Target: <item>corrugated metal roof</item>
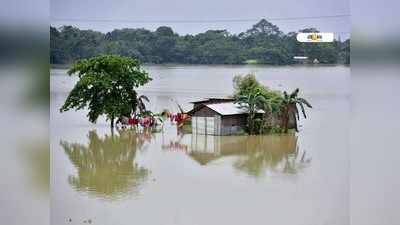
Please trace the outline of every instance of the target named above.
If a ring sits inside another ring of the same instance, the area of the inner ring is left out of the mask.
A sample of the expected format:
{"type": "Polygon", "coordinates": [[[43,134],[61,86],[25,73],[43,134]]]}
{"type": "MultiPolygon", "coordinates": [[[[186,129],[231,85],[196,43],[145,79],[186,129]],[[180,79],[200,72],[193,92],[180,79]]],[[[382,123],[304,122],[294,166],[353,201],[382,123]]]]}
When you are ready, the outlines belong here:
{"type": "MultiPolygon", "coordinates": [[[[237,103],[229,102],[227,103],[223,103],[209,104],[204,106],[207,107],[208,107],[221,115],[232,115],[243,114],[247,114],[246,110],[242,108],[238,107],[241,106],[237,103]]],[[[264,113],[264,111],[260,110],[259,109],[258,113],[264,113]]]]}
{"type": "Polygon", "coordinates": [[[229,101],[233,101],[236,99],[229,97],[210,97],[212,98],[201,99],[203,100],[193,101],[189,103],[201,103],[210,101],[215,100],[229,101]]]}

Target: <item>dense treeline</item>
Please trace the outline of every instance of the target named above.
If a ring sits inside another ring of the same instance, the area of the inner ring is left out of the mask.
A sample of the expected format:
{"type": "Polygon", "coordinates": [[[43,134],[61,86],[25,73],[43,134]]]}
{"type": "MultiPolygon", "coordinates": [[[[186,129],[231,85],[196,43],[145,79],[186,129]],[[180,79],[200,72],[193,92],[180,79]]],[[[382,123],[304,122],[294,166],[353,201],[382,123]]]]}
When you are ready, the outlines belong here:
{"type": "MultiPolygon", "coordinates": [[[[308,56],[311,62],[316,59],[321,63],[350,63],[350,40],[342,42],[336,40],[332,43],[297,43],[295,32],[283,33],[278,27],[263,19],[248,30],[237,35],[231,34],[225,30],[211,30],[195,35],[177,35],[170,27],[162,26],[153,32],[142,28],[138,29],[117,29],[105,34],[90,30],[83,30],[70,26],[64,26],[59,29],[50,26],[51,52],[51,63],[58,64],[72,63],[79,59],[87,58],[102,54],[115,54],[125,56],[135,57],[146,63],[181,63],[204,64],[241,64],[247,62],[254,62],[266,64],[283,65],[295,63],[293,56],[308,56]]],[[[314,27],[298,31],[301,32],[318,32],[314,27]]]]}

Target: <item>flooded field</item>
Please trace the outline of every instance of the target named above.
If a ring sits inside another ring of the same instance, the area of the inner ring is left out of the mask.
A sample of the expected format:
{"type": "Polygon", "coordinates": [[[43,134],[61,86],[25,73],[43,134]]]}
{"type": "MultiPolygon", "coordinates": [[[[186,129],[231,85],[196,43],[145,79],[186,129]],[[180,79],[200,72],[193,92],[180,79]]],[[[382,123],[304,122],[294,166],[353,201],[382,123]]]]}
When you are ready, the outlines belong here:
{"type": "Polygon", "coordinates": [[[163,225],[240,225],[244,224],[305,225],[349,225],[349,158],[348,145],[350,68],[341,66],[291,66],[279,67],[257,66],[210,66],[166,65],[145,67],[153,80],[139,91],[150,98],[149,110],[160,111],[165,108],[177,112],[176,101],[188,110],[192,107],[188,102],[208,97],[222,97],[232,93],[232,77],[238,74],[254,73],[262,83],[275,89],[292,91],[297,86],[314,107],[308,113],[308,118],[300,120],[300,132],[295,134],[260,136],[208,136],[177,133],[176,127],[167,122],[161,133],[139,133],[117,130],[111,133],[108,123],[102,118],[95,124],[88,123],[85,111],[59,113],[59,109],[77,78],[66,76],[66,70],[58,69],[51,70],[51,202],[51,224],[118,224],[163,225]]]}

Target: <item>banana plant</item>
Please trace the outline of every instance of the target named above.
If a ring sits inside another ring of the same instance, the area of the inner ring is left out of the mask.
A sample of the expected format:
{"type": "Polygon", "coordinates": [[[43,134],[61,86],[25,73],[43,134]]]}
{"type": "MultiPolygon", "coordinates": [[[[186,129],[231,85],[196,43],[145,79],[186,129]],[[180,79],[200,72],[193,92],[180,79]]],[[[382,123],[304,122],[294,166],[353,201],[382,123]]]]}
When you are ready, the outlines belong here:
{"type": "Polygon", "coordinates": [[[247,120],[249,134],[254,134],[255,132],[255,117],[257,113],[267,102],[266,98],[263,96],[260,90],[257,89],[247,95],[240,95],[237,100],[239,104],[239,108],[245,109],[247,111],[248,115],[247,120]]]}
{"type": "Polygon", "coordinates": [[[289,120],[291,116],[294,118],[295,126],[295,130],[298,131],[297,121],[300,120],[299,110],[298,107],[299,107],[301,111],[304,118],[307,118],[304,105],[305,106],[309,108],[312,108],[311,104],[305,99],[298,96],[299,94],[299,90],[297,87],[293,92],[289,94],[285,91],[283,92],[283,96],[280,103],[280,112],[282,116],[283,120],[283,124],[285,132],[288,132],[289,120]]]}

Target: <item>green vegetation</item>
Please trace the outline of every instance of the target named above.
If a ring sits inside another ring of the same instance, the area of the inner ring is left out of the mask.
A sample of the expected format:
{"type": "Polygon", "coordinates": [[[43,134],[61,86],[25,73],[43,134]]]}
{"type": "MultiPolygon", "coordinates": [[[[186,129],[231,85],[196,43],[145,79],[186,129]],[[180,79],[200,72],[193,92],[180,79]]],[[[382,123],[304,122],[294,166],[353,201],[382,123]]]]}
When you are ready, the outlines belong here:
{"type": "Polygon", "coordinates": [[[283,127],[279,125],[272,125],[270,128],[269,132],[273,134],[275,134],[284,133],[285,131],[283,127]]]}
{"type": "MultiPolygon", "coordinates": [[[[136,58],[145,63],[176,63],[199,64],[259,64],[286,65],[296,63],[293,59],[294,56],[307,56],[311,63],[315,58],[321,63],[350,63],[350,40],[340,41],[336,40],[332,43],[299,43],[296,39],[296,32],[284,33],[274,24],[263,19],[246,31],[239,34],[232,34],[225,30],[211,30],[194,35],[178,35],[169,27],[161,26],[155,32],[144,29],[117,29],[105,34],[90,30],[83,30],[70,26],[64,26],[58,29],[50,26],[50,63],[55,64],[66,64],[73,63],[77,60],[89,58],[102,54],[114,54],[136,58]]],[[[318,32],[314,27],[298,31],[301,32],[318,32]]]]}
{"type": "Polygon", "coordinates": [[[311,108],[311,104],[306,99],[299,97],[299,88],[295,89],[290,95],[285,91],[282,93],[271,89],[259,83],[254,74],[249,74],[245,76],[235,76],[233,80],[235,92],[234,95],[241,108],[244,108],[248,113],[247,132],[250,134],[277,133],[287,133],[290,126],[290,120],[293,119],[293,128],[298,132],[297,121],[300,119],[298,107],[300,107],[302,114],[306,119],[305,106],[311,108]]]}
{"type": "Polygon", "coordinates": [[[62,112],[72,109],[80,110],[78,109],[88,108],[88,117],[90,122],[95,123],[100,115],[106,115],[111,124],[112,129],[114,126],[114,119],[125,115],[129,116],[136,111],[138,107],[140,111],[145,111],[143,100],[149,100],[142,96],[138,97],[135,89],[151,80],[146,71],[142,69],[138,60],[130,58],[113,55],[101,55],[93,58],[81,60],[74,64],[68,72],[68,75],[77,74],[79,79],[67,98],[60,110],[62,112]]]}
{"type": "Polygon", "coordinates": [[[267,104],[267,100],[266,99],[262,94],[260,90],[255,89],[254,91],[246,95],[240,95],[237,100],[239,103],[241,108],[244,108],[248,113],[247,121],[249,133],[253,135],[255,130],[256,116],[257,112],[261,109],[263,104],[267,104]]]}
{"type": "Polygon", "coordinates": [[[306,100],[303,98],[298,97],[299,91],[297,87],[291,94],[288,94],[285,90],[283,93],[283,98],[281,99],[280,106],[281,107],[280,114],[282,114],[284,131],[286,132],[288,131],[288,127],[290,116],[294,117],[295,127],[296,131],[298,131],[297,122],[298,119],[300,119],[299,112],[297,107],[299,106],[301,110],[304,117],[306,119],[306,115],[304,105],[310,108],[312,108],[311,104],[306,100]]]}

